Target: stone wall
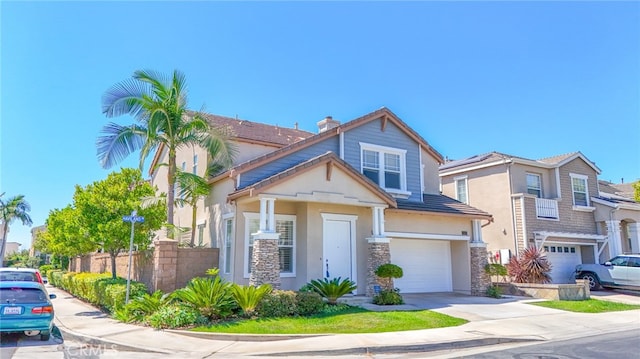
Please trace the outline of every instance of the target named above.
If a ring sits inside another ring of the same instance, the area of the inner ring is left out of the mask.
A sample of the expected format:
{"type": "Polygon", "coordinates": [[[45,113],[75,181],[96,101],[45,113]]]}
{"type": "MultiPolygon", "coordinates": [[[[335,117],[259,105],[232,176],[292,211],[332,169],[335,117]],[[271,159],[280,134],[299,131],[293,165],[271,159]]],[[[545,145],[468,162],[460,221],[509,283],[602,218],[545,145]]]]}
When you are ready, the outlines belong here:
{"type": "Polygon", "coordinates": [[[394,286],[392,278],[388,283],[381,283],[382,278],[380,278],[375,275],[375,271],[379,265],[390,263],[390,247],[388,241],[377,241],[373,239],[370,240],[368,245],[367,272],[367,282],[366,295],[371,297],[375,295],[374,287],[379,285],[390,288],[380,288],[385,289],[392,290],[394,286]]]}
{"type": "MultiPolygon", "coordinates": [[[[144,252],[134,252],[132,256],[132,264],[131,279],[146,284],[150,292],[157,290],[168,292],[185,286],[191,278],[205,275],[206,270],[212,268],[218,268],[219,248],[178,248],[177,241],[169,240],[159,240],[154,242],[154,248],[144,252]]],[[[109,254],[97,253],[74,258],[70,260],[69,270],[75,272],[111,273],[111,263],[109,254]]],[[[116,275],[123,278],[127,278],[128,272],[128,252],[119,254],[116,260],[116,275]]]]}
{"type": "Polygon", "coordinates": [[[254,239],[253,248],[250,278],[249,283],[251,285],[258,286],[264,284],[271,284],[274,289],[279,289],[281,284],[280,279],[279,256],[278,239],[254,239]]]}
{"type": "Polygon", "coordinates": [[[471,272],[471,295],[476,296],[482,296],[486,295],[486,290],[490,283],[490,279],[488,274],[485,269],[485,267],[488,263],[488,259],[486,245],[485,243],[470,243],[470,258],[471,264],[470,268],[471,272]]]}
{"type": "Polygon", "coordinates": [[[512,295],[527,296],[540,299],[557,300],[571,300],[569,301],[585,300],[590,298],[590,291],[588,281],[582,280],[576,280],[576,284],[546,284],[524,283],[508,283],[510,284],[500,283],[499,286],[503,289],[503,293],[512,295]]]}

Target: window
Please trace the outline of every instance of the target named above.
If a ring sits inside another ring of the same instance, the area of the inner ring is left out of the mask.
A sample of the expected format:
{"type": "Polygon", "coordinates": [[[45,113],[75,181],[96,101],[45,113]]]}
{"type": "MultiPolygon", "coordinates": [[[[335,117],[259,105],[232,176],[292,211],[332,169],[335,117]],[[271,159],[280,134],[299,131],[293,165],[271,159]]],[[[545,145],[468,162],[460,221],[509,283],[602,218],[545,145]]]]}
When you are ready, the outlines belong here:
{"type": "Polygon", "coordinates": [[[223,224],[224,237],[223,250],[224,273],[230,273],[231,271],[232,250],[233,230],[233,218],[227,218],[229,219],[224,219],[223,224]]]}
{"type": "Polygon", "coordinates": [[[534,195],[538,198],[541,198],[542,196],[541,180],[540,175],[528,173],[526,175],[527,189],[527,193],[534,195]]]}
{"type": "MultiPolygon", "coordinates": [[[[281,276],[295,276],[295,223],[296,217],[293,215],[275,215],[275,231],[280,234],[278,242],[280,264],[279,262],[281,276]]],[[[259,228],[259,214],[255,213],[245,213],[247,219],[246,224],[246,236],[248,237],[245,248],[246,263],[245,268],[247,277],[251,271],[251,267],[254,239],[252,234],[258,232],[259,228]]]]}
{"type": "Polygon", "coordinates": [[[193,162],[192,173],[195,175],[197,175],[197,169],[198,155],[196,154],[194,154],[193,158],[193,162]]]}
{"type": "Polygon", "coordinates": [[[467,204],[468,204],[468,194],[467,177],[465,176],[463,177],[459,177],[454,179],[456,188],[456,199],[461,202],[467,204]]]}
{"type": "Polygon", "coordinates": [[[360,143],[361,149],[361,168],[363,174],[381,187],[391,192],[401,193],[406,192],[406,150],[363,143],[360,143]]]}
{"type": "Polygon", "coordinates": [[[588,207],[589,205],[588,191],[587,182],[587,177],[582,175],[571,174],[571,179],[573,195],[573,201],[575,206],[581,206],[588,207]]]}
{"type": "Polygon", "coordinates": [[[198,246],[202,246],[204,239],[204,234],[205,224],[203,223],[197,225],[197,232],[198,242],[198,246]]]}

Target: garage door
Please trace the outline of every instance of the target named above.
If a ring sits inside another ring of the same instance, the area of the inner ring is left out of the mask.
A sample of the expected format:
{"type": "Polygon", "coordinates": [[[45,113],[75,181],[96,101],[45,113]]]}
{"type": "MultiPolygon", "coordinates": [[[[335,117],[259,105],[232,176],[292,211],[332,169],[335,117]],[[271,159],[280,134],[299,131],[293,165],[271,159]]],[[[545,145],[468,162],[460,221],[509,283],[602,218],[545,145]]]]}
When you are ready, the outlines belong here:
{"type": "Polygon", "coordinates": [[[425,240],[411,239],[401,239],[393,238],[390,243],[390,248],[391,262],[399,266],[403,269],[403,278],[394,279],[394,284],[403,293],[446,292],[452,291],[450,242],[446,241],[425,240]]]}
{"type": "Polygon", "coordinates": [[[544,248],[547,253],[547,258],[552,266],[551,275],[552,279],[552,283],[558,284],[567,283],[574,283],[574,279],[573,275],[576,265],[581,264],[582,262],[579,246],[561,245],[546,245],[544,248]]]}

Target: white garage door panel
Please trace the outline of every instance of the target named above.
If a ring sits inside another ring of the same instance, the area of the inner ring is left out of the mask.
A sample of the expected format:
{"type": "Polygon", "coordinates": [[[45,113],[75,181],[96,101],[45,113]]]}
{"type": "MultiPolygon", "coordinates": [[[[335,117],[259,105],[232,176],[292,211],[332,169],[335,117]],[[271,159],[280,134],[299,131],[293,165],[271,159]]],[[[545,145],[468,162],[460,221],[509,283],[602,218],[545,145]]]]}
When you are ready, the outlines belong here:
{"type": "Polygon", "coordinates": [[[550,246],[545,246],[549,250],[547,253],[547,260],[552,264],[552,269],[550,274],[552,278],[552,283],[558,284],[567,283],[574,283],[574,279],[573,274],[577,265],[582,263],[579,247],[571,246],[552,245],[555,247],[555,252],[550,251],[550,246]],[[568,248],[570,251],[566,253],[564,248],[568,248]],[[575,251],[572,254],[571,250],[575,251]]]}
{"type": "Polygon", "coordinates": [[[391,262],[401,267],[404,274],[402,278],[394,279],[394,284],[403,293],[438,292],[452,291],[450,243],[445,241],[406,239],[399,239],[393,238],[390,244],[391,258],[391,262]]]}

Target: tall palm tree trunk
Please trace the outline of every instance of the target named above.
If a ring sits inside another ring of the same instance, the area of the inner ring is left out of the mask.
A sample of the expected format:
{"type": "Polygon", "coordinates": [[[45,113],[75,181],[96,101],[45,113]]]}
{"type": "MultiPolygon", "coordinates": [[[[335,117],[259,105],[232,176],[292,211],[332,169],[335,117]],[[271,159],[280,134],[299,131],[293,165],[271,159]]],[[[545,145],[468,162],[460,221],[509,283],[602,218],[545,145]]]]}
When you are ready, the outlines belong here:
{"type": "Polygon", "coordinates": [[[195,239],[196,223],[197,207],[196,205],[197,201],[197,197],[195,202],[191,204],[192,208],[192,214],[191,231],[191,235],[190,246],[193,247],[195,246],[195,239]]]}
{"type": "MultiPolygon", "coordinates": [[[[176,177],[175,179],[176,165],[176,156],[175,149],[169,148],[168,179],[167,207],[167,221],[171,228],[174,223],[174,214],[175,192],[175,185],[176,177]]],[[[172,227],[169,233],[170,233],[170,238],[174,238],[174,231],[172,227]]]]}

